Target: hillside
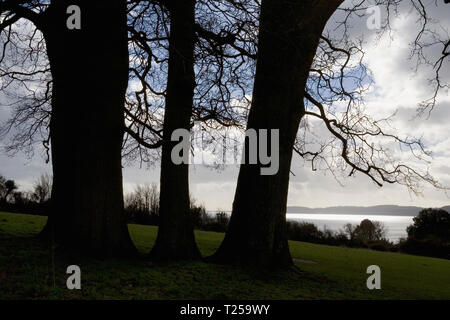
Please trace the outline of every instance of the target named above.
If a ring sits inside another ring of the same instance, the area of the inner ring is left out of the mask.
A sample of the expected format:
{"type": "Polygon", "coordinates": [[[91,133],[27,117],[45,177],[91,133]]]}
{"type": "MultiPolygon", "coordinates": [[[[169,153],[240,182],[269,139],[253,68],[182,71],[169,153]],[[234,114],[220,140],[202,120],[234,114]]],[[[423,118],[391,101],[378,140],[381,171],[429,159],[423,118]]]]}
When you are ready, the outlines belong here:
{"type": "MultiPolygon", "coordinates": [[[[190,262],[155,265],[143,258],[132,260],[109,260],[80,257],[66,253],[57,248],[53,257],[50,248],[37,242],[34,237],[44,225],[46,217],[0,213],[0,299],[450,299],[450,261],[416,256],[328,246],[296,242],[290,242],[291,253],[302,272],[287,271],[275,273],[265,273],[236,266],[213,265],[202,262],[190,262]],[[82,273],[82,290],[66,290],[66,267],[74,264],[80,266],[82,273]],[[374,263],[382,269],[381,290],[368,290],[366,286],[366,268],[374,263]]],[[[141,253],[148,253],[155,240],[157,228],[148,226],[129,225],[133,240],[141,253]]],[[[223,238],[223,234],[197,231],[196,238],[202,254],[206,256],[213,253],[223,238]]]]}

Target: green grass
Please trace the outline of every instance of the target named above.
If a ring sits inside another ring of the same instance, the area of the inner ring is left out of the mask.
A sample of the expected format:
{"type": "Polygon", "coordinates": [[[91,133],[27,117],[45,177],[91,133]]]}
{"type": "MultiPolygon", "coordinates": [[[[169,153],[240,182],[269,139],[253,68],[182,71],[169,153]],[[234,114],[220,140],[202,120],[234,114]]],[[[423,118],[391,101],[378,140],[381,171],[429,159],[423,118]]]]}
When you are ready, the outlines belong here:
{"type": "MultiPolygon", "coordinates": [[[[241,267],[209,264],[202,262],[189,262],[155,265],[143,259],[130,260],[85,258],[71,255],[57,250],[55,256],[54,279],[51,249],[36,241],[34,237],[44,225],[47,218],[20,214],[0,213],[0,299],[450,299],[450,261],[439,259],[392,253],[318,245],[291,241],[290,246],[292,254],[295,259],[312,261],[316,263],[296,262],[303,272],[286,271],[274,273],[245,269],[241,267]],[[67,290],[66,285],[66,267],[73,264],[79,265],[82,271],[82,290],[67,290]],[[366,267],[373,264],[380,265],[382,290],[368,290],[366,286],[366,267]]],[[[149,226],[131,225],[129,227],[134,243],[143,254],[149,252],[155,240],[157,228],[149,226]]],[[[202,254],[206,256],[213,253],[224,237],[219,233],[196,231],[196,238],[202,254]]]]}

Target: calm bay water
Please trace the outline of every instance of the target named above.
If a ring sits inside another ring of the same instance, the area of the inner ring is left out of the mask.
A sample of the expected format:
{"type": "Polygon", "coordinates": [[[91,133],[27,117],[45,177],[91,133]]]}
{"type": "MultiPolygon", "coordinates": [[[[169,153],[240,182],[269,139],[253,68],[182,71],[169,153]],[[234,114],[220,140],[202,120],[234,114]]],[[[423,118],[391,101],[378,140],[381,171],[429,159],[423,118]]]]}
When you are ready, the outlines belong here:
{"type": "MultiPolygon", "coordinates": [[[[386,228],[387,232],[386,237],[391,241],[395,243],[401,238],[406,238],[407,236],[406,228],[413,223],[414,216],[383,215],[358,215],[354,214],[350,215],[341,214],[299,213],[287,213],[287,219],[312,223],[316,225],[321,231],[325,227],[333,231],[339,231],[343,229],[344,225],[348,223],[355,224],[360,224],[361,221],[365,219],[382,222],[386,228]]],[[[218,211],[209,211],[208,214],[214,216],[218,211]]],[[[226,214],[231,215],[231,211],[225,211],[226,214]]]]}
{"type": "Polygon", "coordinates": [[[376,215],[354,215],[332,214],[320,214],[316,213],[312,214],[296,213],[287,213],[287,219],[312,223],[316,225],[321,230],[325,227],[333,231],[337,231],[342,230],[345,224],[349,223],[354,224],[358,224],[365,219],[382,222],[385,226],[387,230],[387,238],[395,243],[401,238],[407,236],[406,227],[413,223],[413,216],[376,215]]]}

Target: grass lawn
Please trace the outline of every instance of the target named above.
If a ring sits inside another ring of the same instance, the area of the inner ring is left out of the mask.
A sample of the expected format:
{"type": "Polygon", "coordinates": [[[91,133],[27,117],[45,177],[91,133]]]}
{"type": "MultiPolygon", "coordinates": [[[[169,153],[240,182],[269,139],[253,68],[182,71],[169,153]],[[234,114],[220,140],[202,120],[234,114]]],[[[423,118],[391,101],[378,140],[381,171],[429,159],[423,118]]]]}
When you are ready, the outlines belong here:
{"type": "MultiPolygon", "coordinates": [[[[292,241],[290,245],[292,255],[303,272],[284,271],[275,273],[261,272],[236,266],[213,265],[202,262],[189,262],[155,265],[144,259],[127,260],[84,258],[56,250],[53,269],[51,249],[36,241],[34,237],[42,228],[46,221],[45,217],[18,214],[0,213],[0,299],[450,299],[450,261],[446,260],[393,253],[388,253],[311,244],[292,241]],[[66,285],[66,268],[70,265],[78,265],[81,269],[82,290],[67,290],[66,285]],[[381,267],[381,290],[368,290],[366,286],[366,267],[374,264],[381,267]]],[[[157,227],[129,225],[132,238],[141,253],[148,253],[155,240],[157,227]]],[[[220,243],[224,234],[196,231],[197,242],[203,255],[211,255],[220,243]]]]}

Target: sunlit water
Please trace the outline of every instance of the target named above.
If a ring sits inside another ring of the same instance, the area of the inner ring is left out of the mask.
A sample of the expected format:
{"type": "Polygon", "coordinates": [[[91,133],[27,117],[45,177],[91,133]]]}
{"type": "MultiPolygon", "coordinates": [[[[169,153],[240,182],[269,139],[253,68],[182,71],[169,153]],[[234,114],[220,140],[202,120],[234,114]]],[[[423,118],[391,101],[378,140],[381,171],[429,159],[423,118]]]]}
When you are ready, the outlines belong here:
{"type": "MultiPolygon", "coordinates": [[[[325,214],[316,213],[312,214],[298,213],[287,213],[287,219],[290,220],[301,221],[315,224],[321,231],[325,228],[334,231],[338,231],[343,230],[344,225],[348,223],[355,224],[359,224],[362,220],[367,219],[374,221],[378,221],[383,223],[387,231],[386,237],[391,241],[395,243],[401,238],[406,238],[407,235],[406,228],[413,223],[414,216],[383,215],[363,215],[325,214]]],[[[214,211],[208,211],[209,216],[213,216],[218,212],[214,211]]],[[[226,211],[226,215],[231,215],[231,212],[226,211]]]]}
{"type": "Polygon", "coordinates": [[[383,223],[387,230],[387,238],[391,241],[396,242],[401,238],[407,236],[406,227],[413,223],[413,216],[376,215],[354,215],[332,214],[319,214],[287,213],[287,219],[312,223],[316,225],[321,230],[325,227],[333,231],[338,231],[343,229],[344,225],[348,223],[355,224],[359,224],[362,220],[367,219],[374,221],[378,221],[383,223]]]}

